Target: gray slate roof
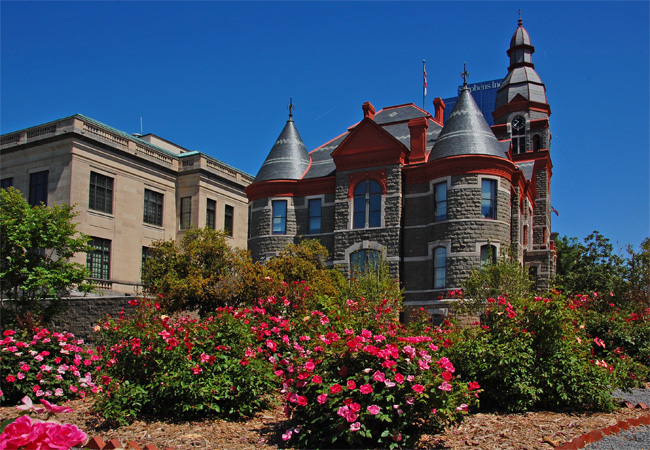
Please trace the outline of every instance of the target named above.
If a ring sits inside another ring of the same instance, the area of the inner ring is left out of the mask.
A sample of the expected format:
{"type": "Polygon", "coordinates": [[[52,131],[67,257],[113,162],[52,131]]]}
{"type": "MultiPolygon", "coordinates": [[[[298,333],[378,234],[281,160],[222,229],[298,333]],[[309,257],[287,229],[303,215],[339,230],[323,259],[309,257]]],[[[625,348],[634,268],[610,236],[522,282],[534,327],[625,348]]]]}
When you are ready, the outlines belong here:
{"type": "Polygon", "coordinates": [[[273,180],[295,180],[300,179],[310,165],[310,157],[294,123],[292,118],[290,117],[285,126],[255,178],[254,182],[273,180]]]}
{"type": "Polygon", "coordinates": [[[467,155],[488,155],[507,158],[503,146],[499,143],[469,91],[466,85],[462,89],[457,101],[429,155],[429,161],[452,156],[467,155]]]}

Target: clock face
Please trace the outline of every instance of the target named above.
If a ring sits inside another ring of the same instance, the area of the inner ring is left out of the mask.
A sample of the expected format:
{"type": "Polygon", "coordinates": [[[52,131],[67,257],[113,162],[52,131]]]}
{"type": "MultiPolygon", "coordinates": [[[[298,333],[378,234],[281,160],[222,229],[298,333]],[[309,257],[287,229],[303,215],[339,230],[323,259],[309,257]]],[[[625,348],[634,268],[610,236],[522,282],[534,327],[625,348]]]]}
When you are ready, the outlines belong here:
{"type": "Polygon", "coordinates": [[[512,127],[516,129],[520,129],[524,127],[525,125],[526,120],[525,119],[523,116],[517,116],[513,118],[512,123],[512,127]]]}

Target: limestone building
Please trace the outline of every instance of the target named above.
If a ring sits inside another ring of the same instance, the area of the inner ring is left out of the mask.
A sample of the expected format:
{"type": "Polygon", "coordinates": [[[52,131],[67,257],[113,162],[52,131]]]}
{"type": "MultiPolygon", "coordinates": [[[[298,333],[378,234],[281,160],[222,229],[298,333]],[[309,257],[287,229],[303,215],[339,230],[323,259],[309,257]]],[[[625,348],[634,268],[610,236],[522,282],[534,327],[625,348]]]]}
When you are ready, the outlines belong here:
{"type": "Polygon", "coordinates": [[[520,20],[507,51],[510,61],[507,75],[498,90],[491,129],[469,92],[466,81],[448,119],[443,123],[444,101],[434,100],[435,111],[433,115],[410,103],[377,110],[369,102],[363,105],[363,119],[339,136],[310,152],[306,149],[291,115],[252,184],[247,187],[251,225],[248,246],[254,259],[263,260],[273,256],[286,245],[307,238],[317,238],[329,251],[332,265],[347,273],[374,265],[383,258],[404,286],[406,305],[425,306],[435,313],[443,306],[438,300],[439,296],[459,287],[471,270],[508,247],[514,247],[521,263],[529,269],[542,289],[554,273],[554,247],[551,238],[550,182],[552,171],[550,148],[549,106],[544,85],[535,71],[532,59],[534,48],[520,20]]]}
{"type": "Polygon", "coordinates": [[[13,186],[22,192],[32,205],[74,204],[78,223],[77,230],[92,237],[93,253],[75,255],[75,261],[88,264],[94,281],[100,286],[102,292],[132,294],[139,289],[141,265],[153,241],[164,239],[179,239],[189,227],[208,227],[227,231],[233,246],[246,248],[248,227],[248,208],[244,189],[254,178],[198,151],[191,151],[151,134],[142,136],[125,133],[82,115],[76,115],[1,136],[0,147],[0,187],[13,186]]]}

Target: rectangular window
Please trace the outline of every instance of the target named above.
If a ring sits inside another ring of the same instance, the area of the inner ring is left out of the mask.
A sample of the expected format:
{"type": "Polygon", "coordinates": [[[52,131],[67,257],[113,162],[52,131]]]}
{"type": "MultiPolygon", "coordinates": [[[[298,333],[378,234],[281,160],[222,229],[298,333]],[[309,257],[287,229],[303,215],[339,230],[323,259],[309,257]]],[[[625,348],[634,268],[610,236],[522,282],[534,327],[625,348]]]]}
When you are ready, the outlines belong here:
{"type": "Polygon", "coordinates": [[[163,194],[146,189],[145,188],[144,197],[144,210],[143,221],[146,223],[159,226],[162,226],[163,220],[163,194]]]}
{"type": "Polygon", "coordinates": [[[112,214],[113,182],[113,178],[93,172],[90,172],[90,179],[89,204],[89,209],[111,214],[112,214]]]}
{"type": "Polygon", "coordinates": [[[233,237],[234,215],[234,206],[225,205],[224,216],[224,230],[228,236],[233,237]]]}
{"type": "Polygon", "coordinates": [[[206,214],[206,227],[212,229],[216,228],[216,200],[207,199],[206,214]]]}
{"type": "Polygon", "coordinates": [[[287,208],[287,200],[273,200],[272,203],[272,234],[286,234],[287,208]]]}
{"type": "Polygon", "coordinates": [[[496,180],[483,179],[482,182],[481,209],[481,215],[483,218],[496,219],[496,186],[497,188],[496,180]]]}
{"type": "Polygon", "coordinates": [[[0,189],[6,189],[13,186],[13,177],[8,177],[10,178],[5,178],[0,181],[0,189]]]}
{"type": "Polygon", "coordinates": [[[446,282],[446,247],[436,247],[433,254],[434,272],[434,276],[433,285],[434,289],[438,289],[445,288],[446,282]]]}
{"type": "Polygon", "coordinates": [[[180,225],[180,229],[182,230],[190,228],[191,224],[191,197],[182,197],[181,200],[180,225]]]}
{"type": "Polygon", "coordinates": [[[308,202],[309,224],[309,234],[315,234],[321,232],[321,199],[310,199],[308,202]]]}
{"type": "Polygon", "coordinates": [[[91,273],[90,277],[93,279],[104,280],[110,280],[110,260],[111,240],[93,237],[88,244],[95,248],[94,250],[87,253],[87,266],[91,273]]]}
{"type": "Polygon", "coordinates": [[[47,206],[48,192],[48,179],[49,171],[42,171],[30,174],[29,197],[29,205],[36,206],[42,203],[47,206]]]}
{"type": "Polygon", "coordinates": [[[437,222],[447,220],[447,182],[442,182],[434,185],[434,221],[437,222]]]}

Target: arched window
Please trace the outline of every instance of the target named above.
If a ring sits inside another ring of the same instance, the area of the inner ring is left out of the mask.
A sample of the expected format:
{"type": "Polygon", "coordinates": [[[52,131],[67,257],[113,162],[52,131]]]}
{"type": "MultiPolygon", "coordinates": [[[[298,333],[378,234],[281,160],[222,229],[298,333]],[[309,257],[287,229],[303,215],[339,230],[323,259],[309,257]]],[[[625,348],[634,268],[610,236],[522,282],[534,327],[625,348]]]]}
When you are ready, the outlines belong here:
{"type": "Polygon", "coordinates": [[[495,246],[488,244],[481,246],[480,253],[481,267],[487,266],[485,265],[496,263],[497,250],[495,246]]]}
{"type": "Polygon", "coordinates": [[[375,180],[367,179],[358,184],[355,188],[353,194],[353,228],[369,228],[381,226],[381,197],[382,191],[380,185],[375,180]]]}
{"type": "Polygon", "coordinates": [[[360,274],[365,272],[378,270],[382,256],[380,250],[368,249],[362,249],[354,252],[350,254],[350,271],[352,275],[360,274]]]}
{"type": "Polygon", "coordinates": [[[540,136],[537,133],[533,138],[533,150],[536,152],[540,150],[541,146],[540,142],[541,140],[540,136]]]}
{"type": "Polygon", "coordinates": [[[445,288],[446,284],[446,247],[436,247],[433,252],[433,289],[445,288]]]}

